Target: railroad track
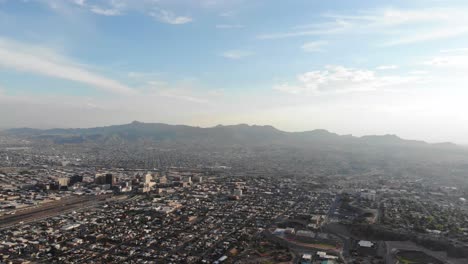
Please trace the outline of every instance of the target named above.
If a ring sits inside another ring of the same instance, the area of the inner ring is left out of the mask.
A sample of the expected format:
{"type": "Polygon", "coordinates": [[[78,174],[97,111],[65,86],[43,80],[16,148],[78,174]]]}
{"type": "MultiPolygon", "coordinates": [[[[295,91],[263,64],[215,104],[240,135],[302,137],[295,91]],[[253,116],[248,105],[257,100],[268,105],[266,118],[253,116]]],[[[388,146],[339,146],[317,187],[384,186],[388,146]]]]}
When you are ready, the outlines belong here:
{"type": "Polygon", "coordinates": [[[14,215],[5,215],[0,218],[0,229],[5,229],[20,223],[23,224],[28,223],[47,218],[62,214],[69,211],[78,210],[83,207],[89,206],[100,201],[104,201],[111,196],[105,195],[106,196],[90,197],[75,199],[68,199],[64,201],[55,203],[53,205],[47,204],[47,205],[38,207],[28,211],[23,211],[18,213],[14,215]]]}

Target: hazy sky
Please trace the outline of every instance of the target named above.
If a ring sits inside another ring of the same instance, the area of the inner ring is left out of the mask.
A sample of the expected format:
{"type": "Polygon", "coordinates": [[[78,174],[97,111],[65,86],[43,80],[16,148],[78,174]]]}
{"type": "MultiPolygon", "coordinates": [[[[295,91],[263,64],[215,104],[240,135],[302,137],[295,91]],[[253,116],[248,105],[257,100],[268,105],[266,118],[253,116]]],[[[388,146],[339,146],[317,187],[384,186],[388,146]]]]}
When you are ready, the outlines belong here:
{"type": "Polygon", "coordinates": [[[25,126],[34,127],[84,127],[125,123],[134,121],[211,126],[218,124],[268,124],[287,131],[309,130],[323,128],[342,134],[397,134],[404,138],[468,143],[468,4],[466,0],[453,1],[425,0],[378,1],[308,0],[31,0],[0,0],[0,128],[25,126]]]}

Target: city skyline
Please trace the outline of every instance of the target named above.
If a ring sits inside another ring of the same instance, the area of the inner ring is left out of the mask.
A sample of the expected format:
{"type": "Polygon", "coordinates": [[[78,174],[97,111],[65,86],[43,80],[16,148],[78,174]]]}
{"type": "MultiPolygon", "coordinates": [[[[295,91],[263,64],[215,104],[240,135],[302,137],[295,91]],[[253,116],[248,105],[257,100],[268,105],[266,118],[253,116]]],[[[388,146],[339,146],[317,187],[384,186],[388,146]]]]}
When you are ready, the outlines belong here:
{"type": "Polygon", "coordinates": [[[273,126],[284,131],[300,131],[324,129],[341,134],[365,135],[374,134],[396,134],[403,138],[425,140],[431,142],[449,141],[467,144],[468,118],[464,115],[468,110],[464,100],[468,94],[462,85],[468,80],[464,73],[468,68],[468,25],[464,14],[468,7],[463,1],[384,1],[361,1],[357,3],[344,3],[340,1],[296,1],[289,3],[278,1],[207,0],[179,1],[77,0],[71,1],[39,0],[20,1],[4,0],[0,2],[0,128],[23,127],[51,128],[56,127],[91,127],[127,123],[134,121],[185,124],[205,127],[243,123],[273,126]]]}

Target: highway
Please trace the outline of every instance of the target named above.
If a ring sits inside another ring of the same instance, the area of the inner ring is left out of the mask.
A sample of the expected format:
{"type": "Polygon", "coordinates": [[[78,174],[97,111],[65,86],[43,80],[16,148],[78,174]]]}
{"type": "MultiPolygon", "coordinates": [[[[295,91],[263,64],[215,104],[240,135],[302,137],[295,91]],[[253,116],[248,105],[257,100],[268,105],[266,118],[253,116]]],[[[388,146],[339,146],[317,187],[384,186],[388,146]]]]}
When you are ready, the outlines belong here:
{"type": "Polygon", "coordinates": [[[105,202],[112,195],[101,195],[99,196],[91,196],[73,197],[49,203],[43,205],[20,211],[19,211],[12,215],[4,215],[0,217],[0,229],[5,229],[20,223],[27,223],[36,221],[42,219],[51,217],[62,214],[69,211],[82,209],[82,208],[91,206],[101,202],[105,202]]]}

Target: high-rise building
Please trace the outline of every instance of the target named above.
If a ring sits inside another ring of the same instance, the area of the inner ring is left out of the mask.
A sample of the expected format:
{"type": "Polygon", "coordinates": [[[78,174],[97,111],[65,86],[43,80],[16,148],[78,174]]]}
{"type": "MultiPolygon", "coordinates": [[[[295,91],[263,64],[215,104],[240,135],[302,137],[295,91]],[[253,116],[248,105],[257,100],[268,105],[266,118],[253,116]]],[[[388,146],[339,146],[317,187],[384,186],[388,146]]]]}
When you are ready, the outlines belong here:
{"type": "Polygon", "coordinates": [[[74,176],[70,177],[70,183],[68,184],[73,185],[76,183],[84,181],[83,180],[83,176],[79,175],[72,175],[74,176]]]}
{"type": "Polygon", "coordinates": [[[149,173],[145,175],[144,178],[144,183],[149,183],[151,182],[153,178],[151,174],[149,173]]]}
{"type": "Polygon", "coordinates": [[[106,175],[104,174],[96,174],[95,177],[95,183],[98,184],[105,184],[106,182],[106,175]]]}
{"type": "Polygon", "coordinates": [[[182,182],[185,182],[190,184],[191,182],[192,184],[191,176],[186,176],[188,177],[183,177],[182,180],[182,182]]]}
{"type": "Polygon", "coordinates": [[[105,184],[107,184],[111,185],[111,186],[116,184],[116,177],[112,174],[109,173],[105,175],[105,184]]]}
{"type": "Polygon", "coordinates": [[[193,181],[200,183],[202,183],[202,176],[200,175],[194,175],[193,177],[193,181]]]}

